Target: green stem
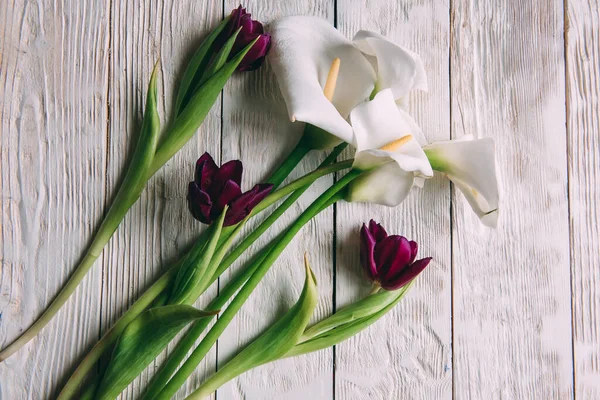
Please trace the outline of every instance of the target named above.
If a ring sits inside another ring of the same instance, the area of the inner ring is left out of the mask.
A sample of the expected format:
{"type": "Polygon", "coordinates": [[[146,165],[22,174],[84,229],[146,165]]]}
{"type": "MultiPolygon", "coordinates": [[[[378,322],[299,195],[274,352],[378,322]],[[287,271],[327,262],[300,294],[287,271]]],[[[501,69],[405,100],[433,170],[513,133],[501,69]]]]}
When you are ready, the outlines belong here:
{"type": "Polygon", "coordinates": [[[301,139],[299,142],[273,175],[268,179],[266,183],[270,183],[277,187],[287,178],[289,174],[299,163],[304,157],[304,156],[312,149],[305,144],[304,140],[301,139]]]}
{"type": "Polygon", "coordinates": [[[320,212],[332,198],[335,202],[343,197],[342,189],[360,174],[360,171],[352,170],[332,186],[318,198],[302,213],[283,235],[279,242],[269,251],[266,257],[260,264],[250,278],[238,293],[227,308],[190,356],[157,397],[159,399],[170,399],[202,360],[224,330],[269,269],[285,248],[304,225],[320,212]]]}
{"type": "MultiPolygon", "coordinates": [[[[274,192],[271,196],[288,190],[289,186],[297,189],[257,227],[226,257],[219,264],[210,281],[209,286],[232,264],[292,205],[293,205],[316,179],[326,174],[340,170],[335,168],[326,168],[328,164],[332,163],[347,146],[345,143],[334,149],[322,163],[318,169],[274,192]],[[305,185],[301,187],[298,182],[305,185]],[[309,180],[304,179],[310,176],[309,180]]],[[[159,370],[152,379],[148,387],[144,398],[151,399],[153,394],[158,393],[166,384],[210,322],[206,320],[199,320],[193,324],[189,331],[176,346],[159,370]]],[[[220,309],[246,281],[258,266],[261,259],[240,271],[220,293],[218,297],[206,309],[220,309]]],[[[259,204],[269,203],[265,208],[280,198],[268,196],[259,204]]],[[[252,214],[256,213],[257,206],[252,214]]]]}
{"type": "MultiPolygon", "coordinates": [[[[181,267],[183,259],[170,268],[148,289],[141,295],[138,299],[119,319],[108,332],[106,332],[103,336],[86,356],[69,379],[59,395],[57,400],[63,400],[71,398],[76,394],[79,387],[87,375],[93,368],[101,357],[103,353],[112,347],[125,327],[152,304],[156,305],[156,303],[163,295],[166,299],[168,293],[166,290],[169,286],[181,267]]],[[[201,234],[189,252],[193,252],[198,248],[202,248],[205,243],[207,234],[209,230],[205,229],[201,234]]]]}

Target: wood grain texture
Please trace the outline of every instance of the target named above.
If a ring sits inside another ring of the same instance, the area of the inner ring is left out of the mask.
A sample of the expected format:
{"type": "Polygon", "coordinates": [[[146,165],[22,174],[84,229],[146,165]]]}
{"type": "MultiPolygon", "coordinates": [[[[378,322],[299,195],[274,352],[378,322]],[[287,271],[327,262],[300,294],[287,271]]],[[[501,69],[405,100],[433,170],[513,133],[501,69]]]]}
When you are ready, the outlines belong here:
{"type": "MultiPolygon", "coordinates": [[[[2,215],[0,305],[0,346],[4,347],[36,319],[65,282],[82,253],[103,211],[106,153],[108,17],[105,1],[90,1],[86,6],[76,1],[3,2],[0,12],[2,23],[0,43],[1,143],[1,203],[2,215]]],[[[5,399],[43,398],[52,396],[79,355],[99,338],[101,276],[98,266],[85,279],[73,297],[52,322],[32,342],[0,366],[0,398],[5,399]]]]}
{"type": "MultiPolygon", "coordinates": [[[[405,300],[392,313],[358,336],[332,349],[259,367],[219,389],[218,399],[538,399],[600,399],[600,262],[599,255],[600,115],[600,12],[596,1],[582,0],[531,2],[453,0],[449,2],[332,0],[287,1],[253,0],[244,4],[255,17],[267,22],[284,15],[303,14],[325,17],[349,38],[359,29],[375,30],[422,55],[429,78],[430,92],[412,95],[407,106],[431,142],[469,134],[495,138],[502,191],[500,225],[496,231],[483,228],[460,193],[436,176],[398,208],[342,204],[307,225],[284,253],[177,398],[181,398],[295,302],[303,284],[302,254],[307,250],[318,279],[320,298],[316,314],[320,319],[369,291],[358,262],[358,229],[373,217],[389,230],[419,241],[422,255],[433,255],[434,261],[405,300]]],[[[228,0],[140,1],[86,0],[36,1],[12,0],[0,7],[0,173],[2,215],[0,221],[0,347],[10,342],[37,317],[64,283],[86,247],[116,189],[137,138],[147,86],[153,64],[160,56],[159,107],[163,128],[168,120],[181,69],[210,27],[239,3],[228,0]]],[[[73,298],[46,329],[23,350],[0,365],[0,399],[51,399],[93,343],[203,228],[188,213],[184,198],[195,160],[206,150],[218,160],[241,159],[245,164],[244,189],[260,181],[282,161],[300,136],[301,125],[290,123],[272,71],[268,66],[256,72],[235,75],[196,136],[155,176],[73,298]]],[[[333,179],[324,177],[270,232],[281,232],[333,179]]],[[[164,358],[163,354],[120,398],[135,399],[164,358]]],[[[324,156],[313,152],[292,176],[297,176],[315,167],[324,156]]],[[[216,284],[209,293],[199,306],[216,294],[216,284]]]]}
{"type": "Polygon", "coordinates": [[[600,193],[597,189],[600,185],[600,11],[598,3],[594,1],[575,0],[567,3],[566,59],[567,63],[567,104],[569,195],[571,231],[571,264],[572,270],[575,394],[577,399],[600,399],[600,229],[600,193]]]}
{"type": "MultiPolygon", "coordinates": [[[[272,70],[267,66],[255,72],[239,74],[230,81],[224,92],[223,125],[223,159],[241,159],[244,163],[243,185],[246,189],[261,181],[282,162],[301,136],[302,125],[290,122],[272,70]]],[[[299,297],[304,282],[303,253],[307,251],[317,279],[319,299],[314,318],[322,318],[330,314],[332,309],[332,276],[333,212],[331,208],[322,213],[305,226],[276,262],[220,339],[218,345],[220,364],[226,362],[236,350],[260,333],[293,305],[299,297]]],[[[269,364],[246,373],[218,390],[218,399],[327,399],[332,397],[332,351],[326,351],[269,364]]],[[[286,15],[315,15],[333,21],[333,2],[320,0],[297,2],[263,1],[248,1],[244,4],[256,19],[268,22],[286,15]]],[[[333,183],[333,177],[329,176],[321,179],[272,227],[270,237],[288,226],[322,192],[333,183]]],[[[326,155],[312,151],[292,174],[290,180],[316,168],[326,155]]],[[[236,1],[225,1],[225,13],[239,5],[236,1]]],[[[262,248],[268,241],[262,237],[255,248],[262,248]]],[[[226,282],[230,274],[226,274],[221,281],[226,282]]]]}
{"type": "MultiPolygon", "coordinates": [[[[108,175],[109,199],[121,178],[139,130],[148,82],[154,63],[160,58],[159,95],[159,111],[163,130],[170,118],[178,82],[187,62],[204,37],[221,18],[222,6],[220,1],[183,1],[175,3],[151,0],[137,2],[112,2],[111,15],[110,108],[108,175]]],[[[220,150],[220,103],[218,100],[196,135],[152,178],[140,199],[132,208],[106,250],[103,268],[102,331],[107,330],[148,285],[183,252],[203,227],[187,210],[186,198],[188,182],[193,179],[195,162],[205,150],[218,157],[220,150]]],[[[122,398],[137,398],[151,374],[164,358],[164,354],[122,393],[122,398]]],[[[190,378],[188,387],[183,388],[178,396],[184,396],[206,372],[215,369],[215,351],[208,355],[196,374],[190,378]]],[[[211,290],[208,297],[213,297],[217,290],[211,290]]]]}
{"type": "Polygon", "coordinates": [[[452,39],[451,45],[452,133],[454,139],[466,134],[494,138],[502,193],[499,226],[496,231],[483,227],[458,190],[453,195],[453,312],[454,394],[460,398],[477,399],[526,398],[567,399],[572,397],[572,371],[568,209],[567,199],[563,11],[563,1],[532,2],[516,4],[510,1],[454,2],[451,9],[452,39]]]}
{"type": "MultiPolygon", "coordinates": [[[[359,228],[372,218],[381,223],[390,234],[401,234],[420,244],[420,256],[432,256],[434,260],[405,299],[385,317],[360,334],[336,347],[336,399],[450,399],[452,394],[451,361],[450,191],[448,182],[438,177],[426,182],[424,189],[415,189],[399,207],[392,208],[370,205],[341,203],[337,210],[337,261],[336,304],[338,308],[366,295],[370,289],[370,282],[366,279],[359,261],[359,228]]],[[[400,2],[390,1],[367,2],[351,0],[338,2],[339,29],[350,39],[360,28],[375,31],[421,55],[428,75],[429,92],[414,92],[409,96],[407,108],[421,126],[428,141],[448,140],[450,135],[448,53],[449,43],[449,17],[447,5],[437,2],[427,4],[417,1],[400,2]]]]}

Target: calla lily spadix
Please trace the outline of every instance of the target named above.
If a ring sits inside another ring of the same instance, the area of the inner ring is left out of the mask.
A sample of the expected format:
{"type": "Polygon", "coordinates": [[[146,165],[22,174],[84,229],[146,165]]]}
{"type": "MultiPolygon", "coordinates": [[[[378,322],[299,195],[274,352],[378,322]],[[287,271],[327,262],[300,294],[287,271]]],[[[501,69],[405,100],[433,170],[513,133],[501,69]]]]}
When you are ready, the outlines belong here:
{"type": "Polygon", "coordinates": [[[484,225],[491,227],[497,227],[499,200],[498,180],[496,176],[494,142],[492,138],[474,139],[472,135],[466,135],[456,140],[438,142],[425,146],[424,150],[434,170],[444,173],[463,194],[474,211],[479,217],[484,225]]]}
{"type": "Polygon", "coordinates": [[[338,139],[326,141],[322,148],[332,147],[342,142],[352,143],[353,131],[347,119],[352,109],[369,98],[377,85],[377,89],[391,88],[395,99],[403,98],[411,89],[426,89],[427,85],[422,63],[418,56],[388,41],[382,36],[371,32],[361,31],[355,37],[354,42],[347,39],[327,21],[316,17],[297,16],[279,19],[271,25],[273,41],[268,59],[277,77],[280,89],[286,103],[291,121],[305,122],[324,131],[319,133],[327,136],[327,132],[338,139]],[[330,101],[323,92],[332,61],[337,58],[341,61],[335,94],[330,101]]]}
{"type": "Polygon", "coordinates": [[[376,95],[372,101],[361,104],[352,111],[350,118],[354,133],[353,145],[357,148],[353,168],[367,171],[349,184],[347,200],[358,202],[367,202],[390,206],[396,206],[404,200],[415,182],[433,176],[433,171],[427,157],[420,144],[426,142],[419,127],[409,115],[397,107],[391,89],[385,89],[376,95]]]}

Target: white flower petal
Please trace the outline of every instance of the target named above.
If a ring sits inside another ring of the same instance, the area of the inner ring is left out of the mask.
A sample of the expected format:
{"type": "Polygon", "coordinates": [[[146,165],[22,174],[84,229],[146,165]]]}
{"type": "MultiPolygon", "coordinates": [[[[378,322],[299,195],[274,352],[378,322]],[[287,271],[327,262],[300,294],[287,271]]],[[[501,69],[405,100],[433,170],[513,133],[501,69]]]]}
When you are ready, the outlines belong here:
{"type": "Polygon", "coordinates": [[[400,99],[406,96],[410,90],[414,89],[427,90],[427,80],[425,70],[421,59],[419,55],[411,51],[393,43],[383,36],[373,32],[367,31],[360,31],[354,36],[353,41],[356,47],[366,54],[376,58],[377,80],[377,88],[391,88],[395,99],[400,99]]]}
{"type": "Polygon", "coordinates": [[[475,212],[487,226],[495,227],[497,223],[499,200],[498,180],[496,175],[494,141],[490,138],[474,140],[471,135],[457,140],[438,142],[428,145],[424,149],[434,169],[444,173],[461,191],[475,212]]]}
{"type": "Polygon", "coordinates": [[[415,178],[413,173],[404,171],[395,162],[389,162],[371,171],[364,173],[349,184],[347,200],[351,202],[364,202],[378,204],[392,207],[398,205],[406,198],[412,187],[415,178]]]}
{"type": "Polygon", "coordinates": [[[390,89],[385,89],[376,95],[372,101],[358,105],[351,113],[351,120],[354,131],[354,144],[357,150],[355,157],[354,167],[361,169],[369,169],[392,160],[396,162],[401,169],[408,172],[414,172],[425,177],[431,177],[433,172],[426,156],[418,142],[412,139],[395,149],[381,149],[385,146],[408,135],[415,137],[423,137],[422,132],[411,117],[407,118],[408,114],[398,109],[395,103],[390,89]]]}
{"type": "Polygon", "coordinates": [[[298,120],[312,124],[348,142],[352,140],[352,129],[346,120],[351,110],[359,103],[365,100],[374,89],[375,75],[373,68],[359,50],[326,20],[314,17],[297,16],[279,19],[270,26],[273,43],[268,58],[276,75],[292,121],[298,120]],[[341,64],[335,92],[332,103],[323,95],[323,87],[334,58],[340,58],[341,64]]]}

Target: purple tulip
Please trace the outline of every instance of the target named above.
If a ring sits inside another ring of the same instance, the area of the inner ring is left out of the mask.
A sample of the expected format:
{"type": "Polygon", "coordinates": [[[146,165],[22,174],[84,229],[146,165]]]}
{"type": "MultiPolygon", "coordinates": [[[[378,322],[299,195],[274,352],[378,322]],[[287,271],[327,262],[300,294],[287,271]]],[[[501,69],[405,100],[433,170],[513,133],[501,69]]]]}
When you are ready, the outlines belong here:
{"type": "Polygon", "coordinates": [[[253,208],[269,194],[273,188],[272,184],[257,184],[250,190],[244,193],[241,192],[241,180],[243,168],[241,161],[237,160],[230,161],[218,167],[209,153],[204,153],[197,161],[194,181],[189,183],[188,192],[188,206],[195,219],[207,224],[212,223],[222,212],[226,205],[229,206],[224,222],[224,227],[236,224],[242,220],[251,212],[253,208]]]}
{"type": "Polygon", "coordinates": [[[389,290],[396,290],[407,284],[426,268],[431,261],[431,257],[415,260],[418,249],[417,243],[398,235],[388,235],[384,228],[373,220],[370,220],[368,228],[364,223],[361,230],[361,247],[360,252],[361,262],[369,278],[384,289],[389,290]]]}
{"type": "Polygon", "coordinates": [[[219,41],[221,47],[241,26],[241,30],[238,35],[232,49],[231,54],[233,56],[243,49],[249,44],[258,38],[257,42],[253,46],[246,55],[238,67],[238,71],[248,71],[257,69],[261,66],[270,47],[271,43],[271,37],[268,33],[264,33],[263,25],[258,21],[252,20],[251,14],[246,12],[246,9],[240,6],[232,11],[229,22],[222,33],[219,41]]]}

